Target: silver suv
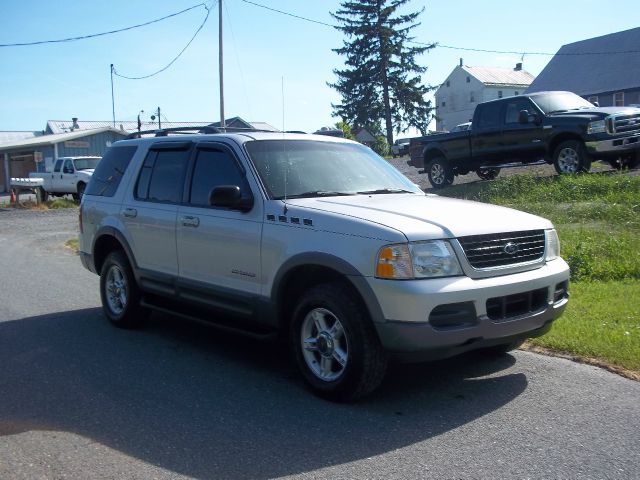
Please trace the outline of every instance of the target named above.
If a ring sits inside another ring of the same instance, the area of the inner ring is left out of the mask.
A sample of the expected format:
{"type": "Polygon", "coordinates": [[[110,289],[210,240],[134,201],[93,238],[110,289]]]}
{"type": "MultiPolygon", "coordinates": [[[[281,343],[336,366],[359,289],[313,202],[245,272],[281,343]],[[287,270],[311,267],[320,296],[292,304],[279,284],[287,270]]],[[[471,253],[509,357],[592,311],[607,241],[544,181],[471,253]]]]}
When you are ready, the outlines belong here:
{"type": "Polygon", "coordinates": [[[569,267],[559,256],[559,240],[550,221],[511,209],[426,194],[366,146],[342,138],[251,131],[240,133],[169,135],[118,141],[107,151],[85,192],[80,209],[80,249],[83,266],[100,276],[100,290],[105,316],[118,327],[138,326],[150,310],[156,309],[210,322],[223,328],[266,337],[278,332],[287,338],[303,377],[314,392],[332,400],[351,401],[371,392],[381,383],[390,357],[419,361],[451,356],[477,348],[500,353],[517,347],[524,339],[546,333],[568,302],[569,267]]]}

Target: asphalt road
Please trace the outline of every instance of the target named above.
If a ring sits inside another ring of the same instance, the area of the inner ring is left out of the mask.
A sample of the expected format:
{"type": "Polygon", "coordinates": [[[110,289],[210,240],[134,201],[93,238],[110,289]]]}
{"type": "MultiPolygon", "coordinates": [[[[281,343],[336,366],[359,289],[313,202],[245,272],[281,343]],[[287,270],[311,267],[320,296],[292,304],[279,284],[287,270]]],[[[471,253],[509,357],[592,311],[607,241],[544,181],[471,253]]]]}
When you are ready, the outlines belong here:
{"type": "Polygon", "coordinates": [[[637,479],[640,475],[640,384],[590,366],[520,351],[491,361],[472,354],[449,362],[393,367],[381,389],[366,401],[353,405],[332,404],[309,395],[284,353],[275,345],[221,334],[213,329],[154,314],[147,328],[139,331],[121,331],[108,325],[99,308],[98,278],[83,269],[77,257],[62,245],[77,234],[77,210],[39,212],[0,210],[0,262],[3,277],[0,289],[0,479],[139,479],[200,478],[245,479],[282,477],[312,479],[477,479],[637,479]]]}

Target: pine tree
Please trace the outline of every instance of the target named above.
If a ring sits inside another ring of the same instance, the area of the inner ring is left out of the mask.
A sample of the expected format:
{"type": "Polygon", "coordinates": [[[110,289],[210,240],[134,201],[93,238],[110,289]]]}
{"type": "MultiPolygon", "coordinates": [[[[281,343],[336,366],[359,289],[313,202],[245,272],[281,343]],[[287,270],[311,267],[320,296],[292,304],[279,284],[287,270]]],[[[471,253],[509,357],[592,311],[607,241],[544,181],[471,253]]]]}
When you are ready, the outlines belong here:
{"type": "Polygon", "coordinates": [[[346,56],[345,69],[333,71],[338,78],[336,83],[330,85],[342,95],[342,104],[332,105],[334,115],[355,126],[367,127],[384,121],[387,141],[391,145],[393,141],[394,124],[396,134],[413,126],[425,134],[433,115],[433,108],[430,101],[425,100],[425,96],[432,88],[422,84],[420,73],[426,72],[426,67],[418,66],[414,57],[434,47],[435,44],[423,46],[407,46],[414,38],[409,36],[412,29],[419,25],[415,20],[425,10],[400,15],[397,10],[411,0],[346,0],[341,3],[341,8],[331,15],[341,24],[337,28],[347,36],[341,48],[333,49],[336,53],[346,56]]]}

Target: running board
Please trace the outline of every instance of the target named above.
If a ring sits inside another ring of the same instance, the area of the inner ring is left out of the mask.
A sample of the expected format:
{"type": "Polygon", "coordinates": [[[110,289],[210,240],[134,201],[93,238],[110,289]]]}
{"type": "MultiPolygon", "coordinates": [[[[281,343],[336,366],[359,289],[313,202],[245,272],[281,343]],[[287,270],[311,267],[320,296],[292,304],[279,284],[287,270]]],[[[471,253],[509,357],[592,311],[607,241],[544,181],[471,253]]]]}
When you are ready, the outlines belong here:
{"type": "Polygon", "coordinates": [[[219,330],[260,340],[275,340],[278,336],[278,332],[272,329],[262,328],[256,325],[251,325],[239,319],[237,324],[231,326],[230,322],[224,322],[216,321],[211,319],[212,315],[217,315],[224,316],[224,313],[215,313],[197,309],[193,309],[188,313],[184,312],[185,306],[180,304],[180,309],[176,308],[172,308],[172,304],[162,301],[154,302],[150,297],[146,297],[140,300],[140,306],[159,312],[174,316],[178,316],[187,320],[206,325],[219,330]]]}

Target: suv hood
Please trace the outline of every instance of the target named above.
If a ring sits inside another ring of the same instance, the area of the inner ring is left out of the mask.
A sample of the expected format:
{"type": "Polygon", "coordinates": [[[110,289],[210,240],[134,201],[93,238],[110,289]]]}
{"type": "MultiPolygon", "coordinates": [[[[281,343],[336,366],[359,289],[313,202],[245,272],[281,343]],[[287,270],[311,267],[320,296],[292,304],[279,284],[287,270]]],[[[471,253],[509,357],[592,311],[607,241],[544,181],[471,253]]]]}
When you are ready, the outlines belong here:
{"type": "Polygon", "coordinates": [[[553,228],[550,221],[521,211],[493,205],[432,195],[406,194],[384,194],[382,195],[362,195],[339,197],[295,199],[287,200],[287,204],[357,218],[401,231],[411,241],[440,238],[449,238],[471,235],[553,228]]]}

